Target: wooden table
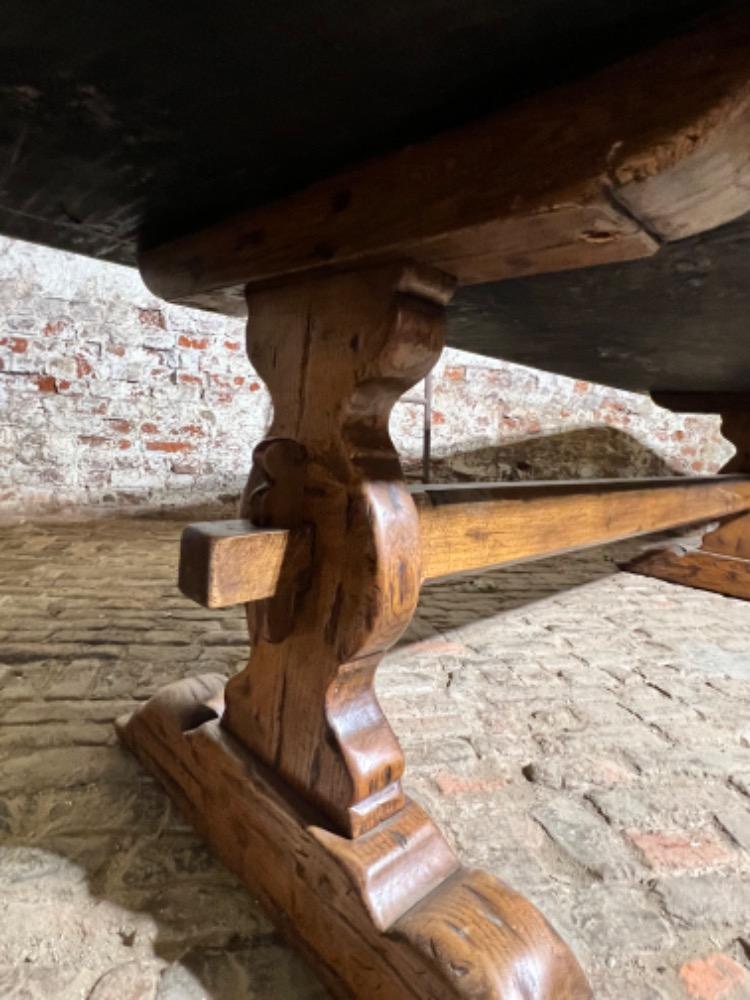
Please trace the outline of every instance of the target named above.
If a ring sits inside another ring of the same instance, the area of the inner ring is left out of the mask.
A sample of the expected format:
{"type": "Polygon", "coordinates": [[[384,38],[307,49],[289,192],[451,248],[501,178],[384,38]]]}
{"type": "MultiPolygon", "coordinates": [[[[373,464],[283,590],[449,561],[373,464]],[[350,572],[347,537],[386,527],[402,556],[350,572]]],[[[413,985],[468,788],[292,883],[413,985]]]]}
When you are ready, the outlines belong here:
{"type": "Polygon", "coordinates": [[[248,667],[226,684],[221,677],[188,678],[168,687],[118,726],[122,737],[316,968],[335,996],[388,1000],[577,1000],[591,994],[573,954],[530,903],[487,873],[465,870],[427,814],[402,792],[403,755],[373,692],[377,662],[410,622],[423,581],[701,521],[721,521],[697,549],[651,553],[639,571],[750,597],[750,356],[745,329],[750,301],[750,15],[697,0],[631,0],[618,4],[413,0],[406,4],[229,2],[173,10],[156,3],[27,2],[16,6],[0,41],[3,173],[0,231],[139,267],[149,288],[170,301],[248,317],[248,355],[274,397],[274,423],[258,446],[237,521],[192,526],[183,536],[180,569],[182,592],[211,608],[246,603],[253,649],[248,667]],[[445,344],[655,395],[673,409],[718,413],[738,453],[719,477],[409,488],[387,430],[393,403],[431,369],[445,344]]]}

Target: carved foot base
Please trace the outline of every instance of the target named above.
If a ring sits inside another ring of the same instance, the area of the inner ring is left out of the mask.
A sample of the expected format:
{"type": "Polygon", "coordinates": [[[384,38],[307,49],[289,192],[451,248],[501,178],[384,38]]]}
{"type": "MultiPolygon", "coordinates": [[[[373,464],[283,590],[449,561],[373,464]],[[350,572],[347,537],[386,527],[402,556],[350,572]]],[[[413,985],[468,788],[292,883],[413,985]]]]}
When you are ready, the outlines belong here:
{"type": "Polygon", "coordinates": [[[131,716],[118,721],[119,736],[165,786],[168,793],[229,869],[235,872],[261,902],[286,938],[304,954],[335,997],[371,1000],[584,1000],[592,995],[577,961],[538,911],[529,902],[486,873],[463,868],[428,815],[413,802],[366,834],[351,840],[329,831],[326,821],[259,762],[222,727],[224,679],[216,675],[181,680],[165,688],[131,716]]]}

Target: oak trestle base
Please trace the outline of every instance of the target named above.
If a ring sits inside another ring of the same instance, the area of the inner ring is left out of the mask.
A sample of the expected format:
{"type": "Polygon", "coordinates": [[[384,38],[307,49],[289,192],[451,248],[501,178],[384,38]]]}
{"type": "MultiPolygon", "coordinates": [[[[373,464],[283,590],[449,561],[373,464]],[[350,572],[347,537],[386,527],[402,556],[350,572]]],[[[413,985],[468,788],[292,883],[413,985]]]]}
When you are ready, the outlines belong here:
{"type": "MultiPolygon", "coordinates": [[[[272,394],[275,420],[256,450],[238,521],[190,527],[183,537],[179,580],[184,593],[208,607],[246,603],[252,651],[247,667],[228,681],[216,676],[179,680],[117,725],[121,738],[155,776],[217,854],[259,898],[286,937],[303,952],[336,997],[362,1000],[587,1000],[591,992],[576,958],[531,904],[488,874],[464,869],[432,821],[402,790],[403,754],[374,694],[377,663],[409,624],[424,580],[494,565],[503,565],[705,520],[733,518],[704,541],[711,551],[662,560],[657,575],[689,582],[709,579],[708,559],[733,573],[735,592],[750,581],[750,483],[743,449],[725,476],[688,479],[408,488],[387,430],[392,404],[435,365],[444,341],[444,308],[454,290],[452,278],[422,265],[394,263],[376,270],[290,280],[284,285],[248,288],[248,355],[272,394]]],[[[728,422],[741,435],[749,422],[736,414],[728,422]]]]}
{"type": "Polygon", "coordinates": [[[307,958],[335,997],[364,1000],[473,1000],[532,998],[536,1000],[584,1000],[591,995],[580,968],[546,920],[530,903],[489,874],[464,869],[428,815],[410,799],[394,816],[353,840],[330,831],[330,823],[265,767],[222,727],[224,678],[210,675],[179,681],[167,687],[129,717],[117,722],[121,738],[166,788],[171,798],[220,858],[259,899],[285,937],[307,958]]]}
{"type": "Polygon", "coordinates": [[[266,439],[257,446],[239,514],[254,530],[239,538],[233,530],[188,538],[181,565],[181,586],[206,604],[228,595],[246,603],[252,653],[247,667],[228,681],[215,677],[182,680],[160,692],[118,728],[124,741],[155,775],[214,850],[260,899],[282,931],[307,956],[336,997],[364,1000],[588,1000],[591,990],[574,956],[531,904],[488,874],[464,870],[431,819],[402,792],[403,754],[374,694],[377,663],[412,620],[424,574],[419,512],[406,484],[387,426],[395,401],[433,367],[444,343],[444,308],[455,286],[451,277],[419,265],[395,263],[377,270],[292,281],[282,286],[248,289],[248,355],[271,392],[275,417],[266,439]],[[262,541],[255,590],[245,590],[247,562],[262,541]]]}

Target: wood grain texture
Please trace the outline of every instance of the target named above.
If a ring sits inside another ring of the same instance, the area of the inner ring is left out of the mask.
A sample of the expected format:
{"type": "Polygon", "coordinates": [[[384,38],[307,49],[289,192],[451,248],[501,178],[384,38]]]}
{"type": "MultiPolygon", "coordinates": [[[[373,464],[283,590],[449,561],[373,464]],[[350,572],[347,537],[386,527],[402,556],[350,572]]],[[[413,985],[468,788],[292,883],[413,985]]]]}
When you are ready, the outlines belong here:
{"type": "Polygon", "coordinates": [[[592,996],[577,961],[533,905],[489,875],[464,869],[428,816],[408,799],[399,813],[353,841],[334,833],[304,799],[297,799],[222,726],[224,678],[213,676],[184,679],[167,687],[118,726],[122,739],[165,786],[175,802],[223,861],[259,899],[281,931],[313,965],[333,995],[341,1000],[586,1000],[592,996]]]}
{"type": "Polygon", "coordinates": [[[663,245],[658,254],[643,260],[536,276],[459,289],[448,310],[447,345],[583,380],[639,392],[656,390],[707,391],[746,397],[750,380],[750,353],[746,349],[746,317],[750,312],[750,282],[747,275],[750,256],[750,212],[734,222],[696,236],[663,245]]]}
{"type": "MultiPolygon", "coordinates": [[[[750,508],[750,479],[728,476],[642,480],[578,481],[563,483],[530,483],[416,487],[410,490],[418,511],[422,582],[452,574],[531,560],[717,517],[750,508]]],[[[207,607],[224,607],[257,600],[274,594],[281,578],[287,546],[294,544],[292,532],[270,531],[267,545],[262,531],[245,519],[191,525],[189,545],[183,536],[180,578],[190,580],[190,588],[181,585],[183,593],[207,607]],[[218,536],[221,545],[211,544],[218,536]]],[[[300,571],[311,558],[310,548],[297,544],[300,571]]],[[[744,530],[735,530],[744,540],[744,530]]]]}
{"type": "Polygon", "coordinates": [[[725,556],[699,548],[687,550],[665,548],[645,555],[627,564],[624,568],[631,572],[694,588],[716,592],[731,597],[750,600],[750,560],[725,556]]]}
{"type": "Polygon", "coordinates": [[[423,493],[428,508],[420,508],[423,574],[426,580],[471,570],[526,561],[737,513],[750,508],[750,478],[721,477],[606,481],[584,483],[514,484],[487,489],[481,487],[440,492],[439,488],[423,493]]]}
{"type": "Polygon", "coordinates": [[[220,608],[270,597],[275,593],[288,546],[287,532],[281,530],[257,529],[248,521],[231,520],[195,523],[184,529],[181,538],[178,584],[180,591],[187,597],[208,608],[220,608]]]}
{"type": "Polygon", "coordinates": [[[664,240],[715,226],[750,210],[750,190],[745,182],[750,131],[749,14],[740,12],[630,58],[588,78],[518,104],[490,118],[382,158],[222,224],[143,253],[139,267],[153,292],[170,300],[231,313],[244,312],[243,285],[316,270],[370,266],[385,259],[413,257],[454,274],[463,285],[649,256],[658,246],[651,233],[664,240]]]}
{"type": "Polygon", "coordinates": [[[403,755],[373,693],[374,672],[383,653],[398,638],[414,614],[421,581],[418,518],[388,432],[389,414],[398,397],[427,373],[439,356],[444,336],[444,304],[454,289],[451,280],[433,270],[398,264],[382,270],[309,280],[248,293],[248,355],[271,392],[275,416],[267,438],[255,450],[253,467],[243,499],[242,514],[258,527],[290,529],[290,542],[274,598],[247,608],[253,648],[249,666],[228,684],[224,725],[244,744],[326,812],[341,831],[356,836],[402,808],[403,755]]]}
{"type": "Polygon", "coordinates": [[[615,5],[564,0],[472,0],[470,8],[440,0],[382,3],[297,0],[281,5],[273,0],[222,0],[180,7],[143,0],[66,0],[11,0],[0,42],[0,161],[4,168],[0,205],[0,229],[5,235],[134,265],[138,246],[155,245],[286,194],[387,150],[394,150],[568,80],[575,79],[680,31],[696,16],[722,6],[722,0],[630,0],[615,5]]]}
{"type": "Polygon", "coordinates": [[[701,546],[702,550],[740,559],[750,559],[750,514],[741,514],[723,521],[717,528],[704,534],[701,546]]]}

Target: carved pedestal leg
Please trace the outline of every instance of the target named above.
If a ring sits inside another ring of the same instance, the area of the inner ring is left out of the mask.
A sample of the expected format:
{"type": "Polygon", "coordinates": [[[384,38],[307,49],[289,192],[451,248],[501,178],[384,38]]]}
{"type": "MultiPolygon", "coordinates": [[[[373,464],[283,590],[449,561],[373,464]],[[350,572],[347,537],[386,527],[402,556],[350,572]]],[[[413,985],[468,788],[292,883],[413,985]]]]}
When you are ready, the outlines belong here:
{"type": "MultiPolygon", "coordinates": [[[[632,572],[730,596],[750,600],[750,514],[739,514],[721,522],[718,527],[707,530],[698,545],[686,546],[681,544],[647,553],[628,564],[625,568],[632,572]]],[[[711,397],[686,398],[655,400],[677,409],[695,408],[696,412],[710,412],[714,408],[722,411],[722,401],[728,408],[722,412],[722,434],[736,447],[736,453],[722,469],[722,473],[750,473],[750,413],[747,409],[747,399],[743,397],[738,401],[711,397]]]]}
{"type": "Polygon", "coordinates": [[[272,393],[275,415],[267,439],[256,448],[242,513],[259,526],[288,529],[290,535],[275,596],[247,607],[253,648],[248,667],[226,685],[217,676],[176,682],[120,725],[122,737],[156,775],[219,855],[263,901],[284,933],[304,951],[336,996],[386,1000],[470,998],[493,1000],[581,1000],[591,995],[576,960],[534,907],[488,874],[464,870],[429,817],[402,793],[403,753],[376,700],[372,684],[378,661],[407,625],[417,604],[421,576],[418,518],[387,431],[392,403],[432,367],[442,348],[444,306],[452,291],[451,281],[437,271],[401,265],[252,291],[249,295],[248,353],[272,393]]]}

